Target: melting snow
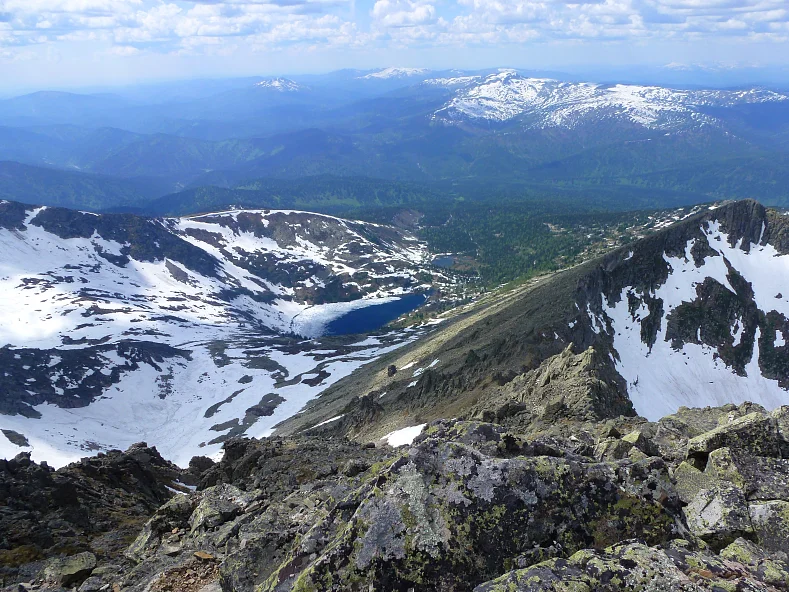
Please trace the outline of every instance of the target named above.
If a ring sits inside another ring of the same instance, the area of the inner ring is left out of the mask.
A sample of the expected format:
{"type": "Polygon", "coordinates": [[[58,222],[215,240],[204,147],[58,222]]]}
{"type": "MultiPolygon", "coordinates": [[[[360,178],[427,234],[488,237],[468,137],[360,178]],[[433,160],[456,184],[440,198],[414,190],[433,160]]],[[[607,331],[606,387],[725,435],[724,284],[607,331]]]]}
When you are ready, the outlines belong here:
{"type": "Polygon", "coordinates": [[[382,440],[386,440],[389,445],[393,447],[397,447],[412,444],[414,439],[421,434],[426,424],[420,424],[420,425],[404,428],[391,432],[382,438],[382,440]]]}
{"type": "MultiPolygon", "coordinates": [[[[154,222],[215,257],[219,267],[216,277],[202,275],[174,261],[130,261],[124,265],[113,264],[100,254],[122,255],[128,246],[99,237],[62,238],[30,223],[43,208],[28,210],[25,230],[0,229],[0,306],[5,312],[0,319],[0,346],[40,349],[79,350],[92,341],[113,345],[121,339],[158,343],[187,351],[190,359],[180,356],[162,359],[158,368],[143,361],[133,368],[113,348],[96,354],[103,365],[94,371],[108,377],[119,368],[120,379],[86,407],[62,408],[53,404],[36,405],[42,419],[2,415],[2,426],[27,436],[35,461],[45,460],[57,467],[97,450],[124,448],[143,439],[156,446],[168,458],[184,466],[194,454],[217,456],[222,443],[208,443],[230,429],[210,430],[214,426],[243,420],[248,410],[272,392],[284,399],[269,416],[259,417],[244,433],[258,438],[272,434],[275,425],[295,413],[327,387],[369,361],[414,339],[419,331],[407,330],[396,336],[370,338],[331,349],[311,341],[292,341],[284,346],[260,328],[317,337],[328,322],[354,309],[391,300],[402,293],[402,288],[380,290],[354,302],[311,306],[294,302],[289,289],[261,278],[242,266],[246,254],[273,254],[287,262],[325,264],[334,274],[358,272],[349,259],[331,253],[318,242],[298,241],[283,247],[270,238],[239,230],[239,215],[255,215],[264,229],[274,217],[294,212],[229,212],[154,222]],[[240,288],[254,295],[275,295],[274,299],[241,295],[228,302],[219,294],[240,288]],[[83,313],[94,304],[97,309],[92,315],[83,313]],[[249,363],[256,358],[269,360],[258,365],[249,363]],[[314,378],[329,374],[313,387],[314,378]]],[[[396,244],[378,244],[371,259],[398,262],[399,270],[427,259],[423,244],[406,239],[396,244]]],[[[360,225],[328,216],[313,216],[313,224],[334,224],[352,241],[371,244],[360,232],[377,225],[360,225]]],[[[64,381],[60,367],[63,355],[50,355],[38,367],[53,381],[64,381]]],[[[12,457],[22,449],[0,435],[0,457],[12,457]]],[[[73,396],[69,389],[58,388],[60,396],[73,396]]]]}
{"type": "Polygon", "coordinates": [[[315,426],[312,427],[315,428],[331,423],[340,419],[345,416],[342,413],[341,415],[333,417],[315,425],[315,426]]]}
{"type": "Polygon", "coordinates": [[[421,75],[430,71],[424,68],[388,67],[379,71],[368,74],[362,77],[365,79],[381,79],[400,78],[421,75]]]}

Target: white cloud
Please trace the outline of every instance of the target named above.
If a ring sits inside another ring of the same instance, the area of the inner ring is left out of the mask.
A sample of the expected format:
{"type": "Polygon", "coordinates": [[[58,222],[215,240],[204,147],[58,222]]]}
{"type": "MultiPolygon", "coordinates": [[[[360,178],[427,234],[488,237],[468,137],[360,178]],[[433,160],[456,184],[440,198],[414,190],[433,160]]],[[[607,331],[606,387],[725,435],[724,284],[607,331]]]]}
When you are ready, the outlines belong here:
{"type": "Polygon", "coordinates": [[[436,10],[434,5],[420,0],[377,0],[374,5],[371,14],[377,23],[386,27],[409,27],[428,24],[436,20],[436,10]]]}
{"type": "Polygon", "coordinates": [[[384,51],[388,48],[437,48],[498,47],[503,44],[638,42],[697,42],[716,38],[783,42],[789,39],[789,7],[786,0],[370,0],[357,19],[356,0],[55,0],[0,0],[0,45],[4,56],[21,51],[27,45],[95,42],[116,46],[111,55],[207,53],[215,55],[246,47],[267,51],[282,48],[365,48],[384,51]]]}

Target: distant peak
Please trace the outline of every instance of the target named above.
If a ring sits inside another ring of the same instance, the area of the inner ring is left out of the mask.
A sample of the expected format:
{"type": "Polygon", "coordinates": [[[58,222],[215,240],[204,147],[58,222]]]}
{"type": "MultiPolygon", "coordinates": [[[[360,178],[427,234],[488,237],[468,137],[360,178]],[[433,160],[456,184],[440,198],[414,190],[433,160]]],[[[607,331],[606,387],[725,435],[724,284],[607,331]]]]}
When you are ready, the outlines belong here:
{"type": "Polygon", "coordinates": [[[303,90],[303,87],[295,82],[289,79],[277,77],[277,78],[266,79],[255,84],[256,87],[267,88],[283,92],[294,92],[303,90]]]}
{"type": "Polygon", "coordinates": [[[378,79],[401,78],[422,75],[428,73],[430,70],[423,68],[411,68],[390,67],[368,74],[362,77],[364,79],[378,79]]]}

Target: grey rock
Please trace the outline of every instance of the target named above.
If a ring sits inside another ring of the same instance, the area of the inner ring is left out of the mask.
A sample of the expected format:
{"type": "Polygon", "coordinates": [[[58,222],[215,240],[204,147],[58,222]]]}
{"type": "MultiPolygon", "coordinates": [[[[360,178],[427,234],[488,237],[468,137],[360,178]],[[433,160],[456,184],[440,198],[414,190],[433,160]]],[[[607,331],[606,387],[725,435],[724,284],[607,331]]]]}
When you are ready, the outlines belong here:
{"type": "Polygon", "coordinates": [[[97,565],[96,556],[88,551],[71,556],[62,558],[57,558],[50,561],[43,572],[43,580],[55,583],[62,586],[70,586],[81,582],[88,577],[97,565]]]}
{"type": "Polygon", "coordinates": [[[731,485],[722,484],[711,489],[703,489],[698,492],[684,510],[688,526],[694,534],[717,548],[721,548],[739,537],[752,535],[753,531],[749,510],[744,494],[741,490],[731,485]]]}

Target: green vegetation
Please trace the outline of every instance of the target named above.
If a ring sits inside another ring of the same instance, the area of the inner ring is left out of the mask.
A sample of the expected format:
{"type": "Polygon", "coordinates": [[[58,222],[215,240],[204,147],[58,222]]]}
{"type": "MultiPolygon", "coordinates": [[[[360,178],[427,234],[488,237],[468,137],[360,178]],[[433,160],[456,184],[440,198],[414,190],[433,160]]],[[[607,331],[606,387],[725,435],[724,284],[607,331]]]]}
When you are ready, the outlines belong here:
{"type": "Polygon", "coordinates": [[[100,210],[114,207],[135,206],[156,194],[157,190],[153,183],[149,183],[32,166],[11,162],[0,162],[0,199],[25,203],[58,206],[71,208],[100,210]]]}
{"type": "Polygon", "coordinates": [[[155,200],[144,207],[145,212],[154,215],[181,215],[220,210],[229,207],[263,209],[298,209],[325,213],[338,214],[360,209],[380,208],[386,206],[420,206],[425,203],[440,202],[450,198],[446,194],[427,186],[360,177],[338,177],[326,175],[296,179],[259,179],[246,182],[233,189],[210,186],[193,188],[155,200]]]}
{"type": "Polygon", "coordinates": [[[201,187],[187,190],[151,202],[144,211],[156,215],[183,215],[233,208],[276,209],[301,209],[411,228],[427,242],[433,252],[459,255],[454,270],[480,278],[483,284],[494,285],[566,267],[602,251],[632,241],[634,230],[649,223],[646,213],[633,214],[631,210],[653,210],[709,200],[706,196],[634,187],[586,187],[582,189],[531,184],[467,182],[422,184],[397,182],[363,177],[337,177],[324,175],[297,179],[258,179],[245,182],[235,188],[201,187]]]}

